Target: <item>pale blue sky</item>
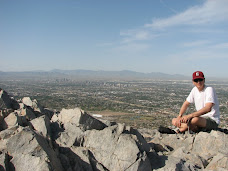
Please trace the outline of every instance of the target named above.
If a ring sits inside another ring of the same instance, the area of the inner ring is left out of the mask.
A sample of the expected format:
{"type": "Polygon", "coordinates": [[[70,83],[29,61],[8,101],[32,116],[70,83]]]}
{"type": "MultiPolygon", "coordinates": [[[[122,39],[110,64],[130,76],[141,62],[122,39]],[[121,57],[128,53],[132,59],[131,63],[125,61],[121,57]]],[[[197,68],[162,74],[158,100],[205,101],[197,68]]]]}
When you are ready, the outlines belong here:
{"type": "Polygon", "coordinates": [[[160,72],[172,74],[179,74],[190,75],[196,70],[202,70],[207,76],[216,76],[227,77],[228,71],[228,0],[113,0],[0,0],[0,71],[21,71],[63,69],[71,70],[76,69],[104,70],[111,71],[129,70],[147,73],[154,72],[160,72]]]}

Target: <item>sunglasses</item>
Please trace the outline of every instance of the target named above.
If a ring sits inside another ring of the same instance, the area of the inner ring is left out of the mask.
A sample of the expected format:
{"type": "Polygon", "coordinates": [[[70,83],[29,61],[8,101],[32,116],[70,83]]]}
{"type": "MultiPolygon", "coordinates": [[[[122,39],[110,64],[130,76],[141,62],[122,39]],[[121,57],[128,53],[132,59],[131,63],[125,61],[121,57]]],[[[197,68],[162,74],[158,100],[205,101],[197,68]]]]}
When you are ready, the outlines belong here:
{"type": "Polygon", "coordinates": [[[199,83],[197,82],[201,82],[205,79],[194,79],[194,82],[199,83]]]}

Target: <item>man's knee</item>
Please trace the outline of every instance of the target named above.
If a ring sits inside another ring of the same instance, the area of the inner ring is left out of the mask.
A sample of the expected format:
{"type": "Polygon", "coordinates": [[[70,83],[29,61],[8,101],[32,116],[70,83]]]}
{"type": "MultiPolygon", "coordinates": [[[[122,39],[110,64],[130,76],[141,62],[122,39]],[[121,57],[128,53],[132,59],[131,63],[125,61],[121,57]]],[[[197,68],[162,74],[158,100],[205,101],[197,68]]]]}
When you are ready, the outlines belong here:
{"type": "Polygon", "coordinates": [[[199,117],[195,117],[191,119],[191,124],[193,124],[193,125],[199,122],[199,117]]]}
{"type": "Polygon", "coordinates": [[[193,125],[201,127],[206,127],[206,119],[201,117],[194,117],[193,119],[192,117],[191,124],[192,125],[193,125]]]}

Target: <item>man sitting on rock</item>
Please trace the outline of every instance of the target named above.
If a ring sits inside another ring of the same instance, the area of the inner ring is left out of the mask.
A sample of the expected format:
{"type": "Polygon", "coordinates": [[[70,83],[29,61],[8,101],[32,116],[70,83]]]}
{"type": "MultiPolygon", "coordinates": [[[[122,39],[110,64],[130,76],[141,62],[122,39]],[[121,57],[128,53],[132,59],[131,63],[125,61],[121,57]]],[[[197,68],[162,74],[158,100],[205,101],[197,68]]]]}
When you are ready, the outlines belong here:
{"type": "Polygon", "coordinates": [[[195,86],[191,91],[185,102],[183,104],[180,110],[178,117],[172,120],[172,124],[178,128],[177,133],[181,133],[184,132],[189,129],[195,132],[201,131],[209,131],[213,129],[217,129],[220,120],[219,103],[214,89],[211,87],[205,85],[205,80],[204,75],[201,71],[197,71],[193,73],[192,78],[193,83],[195,86]],[[186,111],[190,103],[195,103],[196,112],[191,113],[183,116],[183,115],[186,111]]]}

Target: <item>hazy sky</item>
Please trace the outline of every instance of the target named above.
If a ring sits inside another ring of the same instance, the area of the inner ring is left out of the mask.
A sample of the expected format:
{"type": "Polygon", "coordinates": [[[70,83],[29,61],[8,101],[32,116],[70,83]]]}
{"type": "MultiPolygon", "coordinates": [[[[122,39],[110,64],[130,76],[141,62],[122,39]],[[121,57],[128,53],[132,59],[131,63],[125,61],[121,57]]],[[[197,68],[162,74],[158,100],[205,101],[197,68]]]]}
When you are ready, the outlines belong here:
{"type": "Polygon", "coordinates": [[[194,70],[202,70],[206,75],[213,76],[228,76],[228,0],[0,0],[0,71],[17,71],[40,70],[65,69],[69,70],[76,69],[104,70],[111,71],[129,70],[148,73],[151,72],[160,72],[172,74],[178,74],[191,75],[194,70]]]}

